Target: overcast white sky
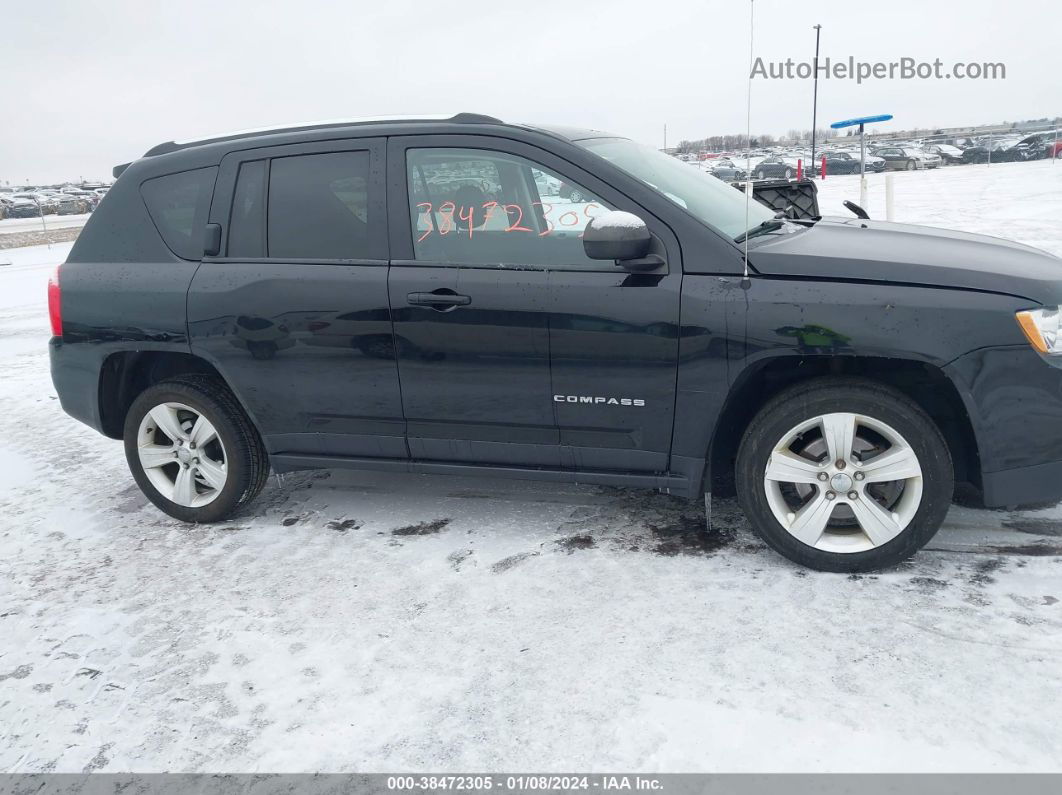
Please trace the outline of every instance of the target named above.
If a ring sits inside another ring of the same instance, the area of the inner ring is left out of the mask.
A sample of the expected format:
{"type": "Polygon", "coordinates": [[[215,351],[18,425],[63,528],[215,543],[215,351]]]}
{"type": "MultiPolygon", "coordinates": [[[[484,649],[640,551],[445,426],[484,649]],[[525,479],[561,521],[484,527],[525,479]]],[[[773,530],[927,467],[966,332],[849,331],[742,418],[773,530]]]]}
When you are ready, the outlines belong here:
{"type": "MultiPolygon", "coordinates": [[[[0,4],[0,48],[4,66],[0,84],[0,182],[47,182],[79,177],[106,178],[114,164],[134,159],[158,142],[220,131],[295,121],[366,115],[477,111],[512,121],[547,122],[611,130],[659,146],[666,121],[669,141],[744,130],[748,68],[749,2],[666,2],[662,0],[540,0],[536,2],[446,3],[286,0],[156,2],[152,0],[52,0],[0,4]]],[[[819,124],[869,113],[894,113],[894,128],[961,125],[1062,115],[1062,53],[1055,0],[912,2],[755,0],[755,53],[767,60],[812,59],[815,23],[822,23],[822,56],[889,62],[907,56],[922,60],[1005,62],[1006,81],[819,81],[819,124]]],[[[753,81],[752,131],[777,134],[811,127],[811,80],[753,81]]]]}

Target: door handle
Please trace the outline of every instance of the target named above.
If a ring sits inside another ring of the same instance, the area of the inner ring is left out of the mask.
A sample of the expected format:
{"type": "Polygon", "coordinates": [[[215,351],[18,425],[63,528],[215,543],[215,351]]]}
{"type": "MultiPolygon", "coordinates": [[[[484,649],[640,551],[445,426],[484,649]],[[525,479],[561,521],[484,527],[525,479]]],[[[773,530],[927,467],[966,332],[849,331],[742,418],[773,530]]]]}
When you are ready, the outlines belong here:
{"type": "Polygon", "coordinates": [[[459,294],[447,288],[442,288],[431,292],[412,292],[407,294],[407,301],[410,305],[423,306],[444,310],[471,304],[470,296],[459,294]]]}

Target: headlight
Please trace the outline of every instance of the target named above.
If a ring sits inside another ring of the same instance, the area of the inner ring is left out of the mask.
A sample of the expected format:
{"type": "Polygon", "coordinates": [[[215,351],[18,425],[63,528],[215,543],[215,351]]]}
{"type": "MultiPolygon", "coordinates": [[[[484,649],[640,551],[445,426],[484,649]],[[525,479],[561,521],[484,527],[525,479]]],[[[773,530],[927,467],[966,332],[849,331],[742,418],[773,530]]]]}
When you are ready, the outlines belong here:
{"type": "Polygon", "coordinates": [[[1016,318],[1023,332],[1030,343],[1037,351],[1043,354],[1062,354],[1062,308],[1056,306],[1016,312],[1016,318]]]}

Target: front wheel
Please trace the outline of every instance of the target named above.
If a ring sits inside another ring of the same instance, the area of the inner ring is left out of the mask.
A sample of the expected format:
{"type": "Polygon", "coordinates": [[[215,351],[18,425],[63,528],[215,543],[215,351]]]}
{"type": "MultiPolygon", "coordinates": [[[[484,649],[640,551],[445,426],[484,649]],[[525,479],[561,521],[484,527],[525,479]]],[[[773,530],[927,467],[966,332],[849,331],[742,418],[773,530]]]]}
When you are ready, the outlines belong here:
{"type": "Polygon", "coordinates": [[[917,169],[917,165],[916,161],[912,159],[907,161],[906,166],[906,170],[912,171],[917,169]]]}
{"type": "Polygon", "coordinates": [[[268,458],[261,438],[227,387],[216,379],[206,376],[188,375],[161,382],[145,390],[134,401],[127,415],[124,428],[124,442],[127,461],[134,478],[145,495],[165,513],[186,522],[209,523],[224,520],[257,495],[265,484],[269,472],[268,458]]]}
{"type": "Polygon", "coordinates": [[[750,423],[738,454],[736,478],[739,500],[754,529],[769,546],[794,562],[819,570],[841,572],[867,571],[893,566],[912,555],[932,538],[943,521],[951,501],[954,484],[951,457],[946,444],[935,424],[914,401],[884,385],[858,379],[822,378],[788,389],[771,400],[750,423]]]}

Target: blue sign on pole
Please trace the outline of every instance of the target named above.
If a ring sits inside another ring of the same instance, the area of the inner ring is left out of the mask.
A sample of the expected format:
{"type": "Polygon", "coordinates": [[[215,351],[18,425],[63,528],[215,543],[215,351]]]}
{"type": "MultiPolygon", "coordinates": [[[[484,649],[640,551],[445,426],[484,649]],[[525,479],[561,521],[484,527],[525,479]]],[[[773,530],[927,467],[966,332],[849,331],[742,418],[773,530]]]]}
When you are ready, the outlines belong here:
{"type": "Polygon", "coordinates": [[[861,185],[865,174],[865,156],[864,131],[864,125],[870,123],[888,121],[894,117],[890,114],[881,114],[879,115],[862,117],[831,123],[830,128],[837,129],[858,125],[860,134],[860,165],[861,185]]]}
{"type": "Polygon", "coordinates": [[[859,125],[861,126],[868,123],[881,122],[890,120],[894,117],[890,114],[883,114],[879,115],[863,117],[835,122],[830,125],[832,129],[838,129],[851,126],[859,125]]]}

